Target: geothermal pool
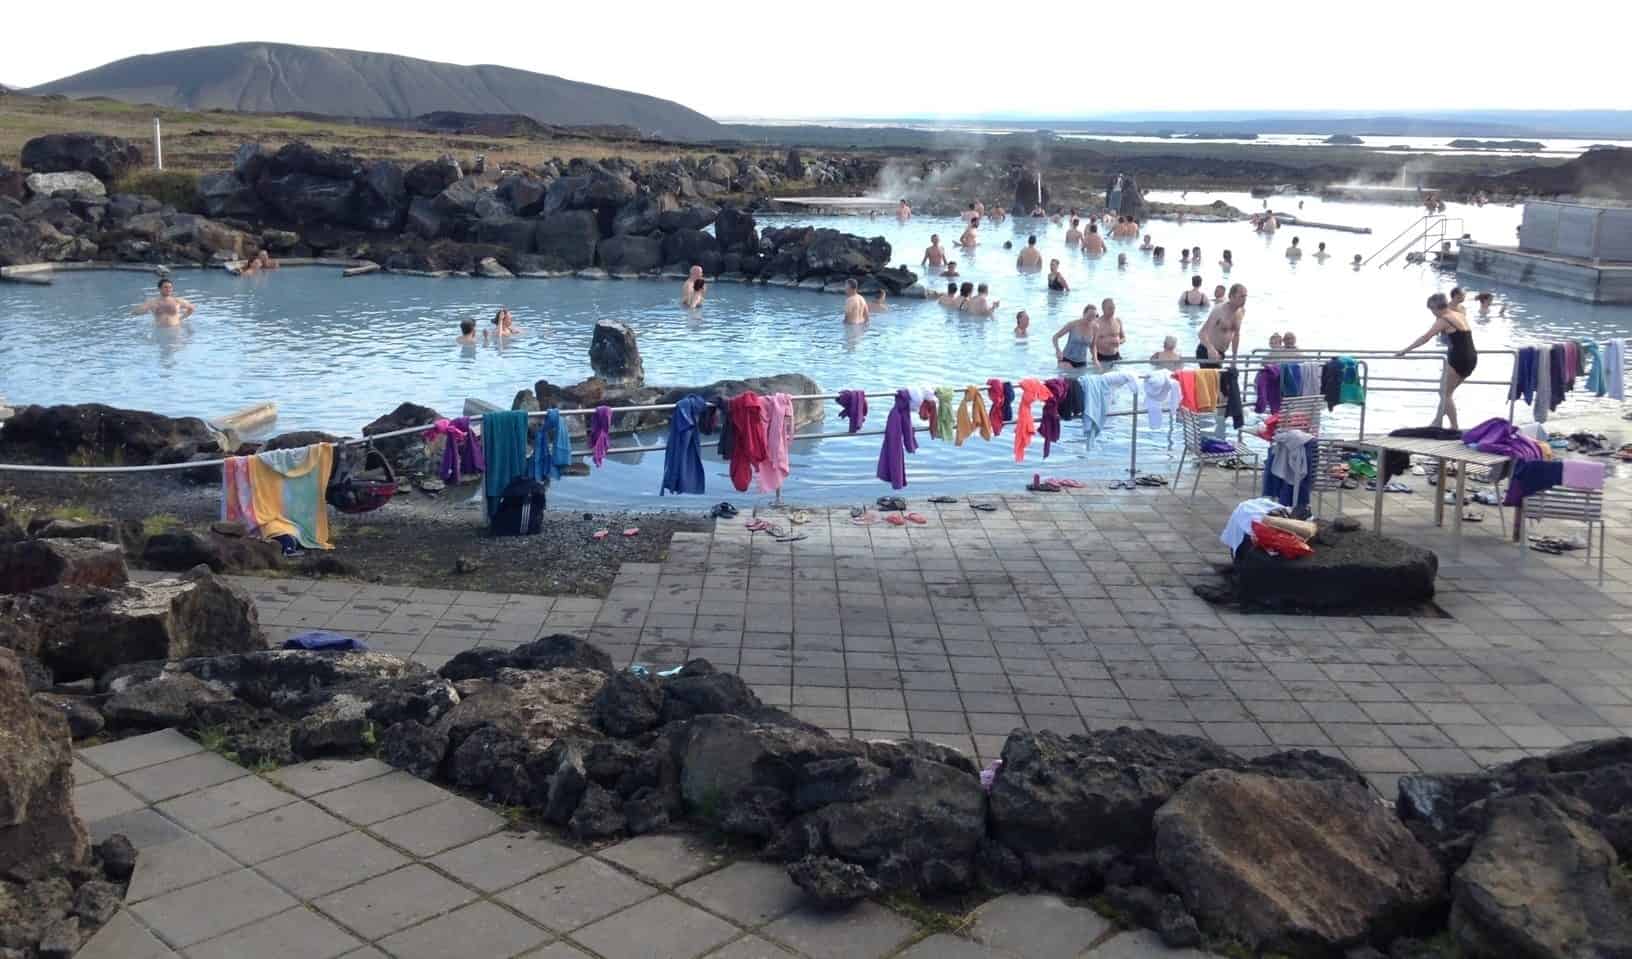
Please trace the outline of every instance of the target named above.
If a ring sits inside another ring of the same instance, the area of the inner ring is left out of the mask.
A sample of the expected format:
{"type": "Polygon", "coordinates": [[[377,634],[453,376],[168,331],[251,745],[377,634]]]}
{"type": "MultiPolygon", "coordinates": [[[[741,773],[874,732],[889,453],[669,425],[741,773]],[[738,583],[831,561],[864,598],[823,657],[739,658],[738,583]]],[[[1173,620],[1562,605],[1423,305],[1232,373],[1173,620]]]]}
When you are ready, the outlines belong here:
{"type": "MultiPolygon", "coordinates": [[[[1209,292],[1216,283],[1243,282],[1251,290],[1242,349],[1265,346],[1270,332],[1295,330],[1303,348],[1399,349],[1428,327],[1424,298],[1455,285],[1455,277],[1421,266],[1350,269],[1352,254],[1368,255],[1421,213],[1415,208],[1279,197],[1274,206],[1313,219],[1373,227],[1370,236],[1285,226],[1270,240],[1239,224],[1153,222],[1148,231],[1171,252],[1160,266],[1130,243],[1097,260],[1063,248],[1064,227],[1019,218],[983,229],[978,250],[949,250],[965,280],[988,282],[1003,308],[990,320],[949,312],[930,302],[898,301],[861,331],[841,325],[839,297],[805,291],[717,282],[699,314],[679,309],[677,281],[431,279],[377,275],[344,280],[337,270],[307,267],[242,280],[217,271],[177,271],[177,292],[199,308],[185,329],[161,330],[125,311],[152,290],[153,276],[127,272],[60,273],[49,288],[0,284],[0,390],[13,404],[99,402],[178,415],[218,416],[258,400],[277,401],[277,431],[311,427],[354,436],[366,422],[408,399],[456,416],[467,396],[503,405],[539,378],[570,384],[590,375],[586,351],[595,321],[616,318],[637,328],[649,384],[700,384],[723,378],[802,371],[828,390],[964,384],[1056,374],[1049,336],[1088,302],[1113,297],[1127,329],[1124,357],[1144,359],[1171,333],[1190,354],[1206,311],[1180,309],[1176,300],[1196,271],[1209,292]],[[499,306],[511,308],[524,333],[501,349],[455,345],[458,320],[473,317],[483,328],[499,306]],[[1020,247],[1034,230],[1045,258],[1060,257],[1073,290],[1051,295],[1042,275],[1018,275],[1004,239],[1020,247]],[[1200,245],[1204,269],[1180,266],[1178,249],[1200,245]],[[1030,337],[1016,339],[1012,319],[1020,307],[1033,317],[1030,337]],[[1309,253],[1294,265],[1282,253],[1295,234],[1309,253]],[[1216,263],[1228,247],[1237,265],[1225,276],[1216,263]],[[1311,256],[1321,240],[1334,255],[1322,265],[1311,256]],[[1131,265],[1119,271],[1115,253],[1126,251],[1131,265]]],[[[909,497],[1017,487],[1033,474],[1106,478],[1128,468],[1129,423],[1121,417],[1090,453],[1074,423],[1065,427],[1066,442],[1045,463],[1038,443],[1018,465],[1007,440],[953,447],[925,440],[908,463],[909,497]]],[[[1567,337],[1632,336],[1632,308],[1590,306],[1531,291],[1492,287],[1507,315],[1474,319],[1480,348],[1503,348],[1567,337]]],[[[795,443],[787,498],[809,502],[860,502],[889,491],[874,475],[879,437],[795,443]]],[[[731,495],[723,463],[706,451],[708,500],[658,498],[662,453],[619,457],[587,478],[568,478],[552,493],[552,506],[695,506],[731,495]]],[[[900,263],[916,265],[932,231],[950,245],[962,230],[958,220],[802,216],[796,221],[888,238],[900,263]]],[[[1425,422],[1434,408],[1432,394],[1374,391],[1367,412],[1367,431],[1425,422]]],[[[1452,208],[1476,239],[1510,243],[1519,208],[1452,208]]],[[[1508,410],[1500,387],[1465,386],[1458,396],[1466,426],[1508,410]]],[[[1171,470],[1166,432],[1151,436],[1141,425],[1138,442],[1140,470],[1171,470]]],[[[1437,375],[1436,363],[1373,361],[1371,376],[1437,375]]],[[[1506,356],[1484,357],[1475,378],[1506,380],[1511,370],[1506,356]]],[[[1221,198],[1249,211],[1263,205],[1245,196],[1191,192],[1189,203],[1221,198]]],[[[888,403],[875,400],[868,427],[882,428],[888,403]]],[[[1566,410],[1598,403],[1573,395],[1566,410]]],[[[761,226],[795,221],[762,217],[761,226]]]]}

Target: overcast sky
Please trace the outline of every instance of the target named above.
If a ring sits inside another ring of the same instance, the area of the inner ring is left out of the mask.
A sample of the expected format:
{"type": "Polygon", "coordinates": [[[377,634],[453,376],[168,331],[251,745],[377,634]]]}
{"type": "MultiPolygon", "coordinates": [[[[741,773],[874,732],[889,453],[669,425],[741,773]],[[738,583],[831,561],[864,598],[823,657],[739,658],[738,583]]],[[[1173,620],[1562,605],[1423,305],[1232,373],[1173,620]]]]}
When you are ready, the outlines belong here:
{"type": "Polygon", "coordinates": [[[254,39],[385,52],[462,64],[493,63],[666,97],[718,118],[1014,114],[1077,116],[1159,110],[1302,109],[1357,111],[1502,108],[1529,109],[1632,108],[1632,86],[1624,78],[1629,5],[1608,0],[1410,0],[1374,0],[1369,3],[1149,0],[1113,5],[1071,0],[1037,3],[875,0],[864,4],[755,3],[751,4],[596,3],[383,5],[290,0],[247,5],[175,0],[156,6],[119,0],[80,0],[71,19],[87,26],[33,29],[0,43],[0,83],[30,86],[136,54],[254,39]]]}

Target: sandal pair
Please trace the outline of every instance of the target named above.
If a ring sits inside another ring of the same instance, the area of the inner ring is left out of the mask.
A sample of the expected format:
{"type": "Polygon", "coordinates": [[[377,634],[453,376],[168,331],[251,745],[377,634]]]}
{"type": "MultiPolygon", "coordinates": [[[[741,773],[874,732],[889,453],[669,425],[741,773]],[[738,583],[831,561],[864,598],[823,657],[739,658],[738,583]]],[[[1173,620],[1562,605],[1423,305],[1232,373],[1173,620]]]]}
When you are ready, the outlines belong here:
{"type": "Polygon", "coordinates": [[[904,526],[910,523],[917,525],[926,525],[927,519],[917,512],[905,513],[893,512],[883,518],[886,522],[893,526],[904,526]]]}

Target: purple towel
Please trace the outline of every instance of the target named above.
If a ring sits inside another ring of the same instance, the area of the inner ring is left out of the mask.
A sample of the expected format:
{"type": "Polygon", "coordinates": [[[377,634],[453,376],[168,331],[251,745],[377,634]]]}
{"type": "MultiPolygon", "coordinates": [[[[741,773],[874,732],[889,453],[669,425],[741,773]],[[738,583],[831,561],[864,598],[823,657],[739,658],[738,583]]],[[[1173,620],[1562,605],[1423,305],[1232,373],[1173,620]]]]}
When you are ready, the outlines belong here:
{"type": "Polygon", "coordinates": [[[596,407],[591,417],[587,432],[594,464],[599,468],[603,463],[608,449],[611,423],[611,409],[604,404],[596,407]]]}
{"type": "Polygon", "coordinates": [[[899,389],[896,394],[893,408],[888,417],[884,439],[877,466],[876,477],[890,483],[892,489],[901,489],[907,485],[905,462],[905,454],[916,451],[917,446],[913,429],[910,395],[906,389],[899,389]]]}
{"type": "Polygon", "coordinates": [[[848,432],[853,434],[861,429],[868,411],[867,401],[864,391],[858,390],[843,390],[838,393],[837,402],[841,408],[840,417],[849,420],[848,432]]]}

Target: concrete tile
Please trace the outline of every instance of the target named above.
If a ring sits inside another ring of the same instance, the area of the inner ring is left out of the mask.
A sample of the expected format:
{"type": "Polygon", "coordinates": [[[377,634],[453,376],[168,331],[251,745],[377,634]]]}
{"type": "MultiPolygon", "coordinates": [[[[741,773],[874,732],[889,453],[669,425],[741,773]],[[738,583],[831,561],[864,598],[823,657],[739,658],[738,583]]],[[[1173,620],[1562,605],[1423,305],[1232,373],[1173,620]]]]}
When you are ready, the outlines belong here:
{"type": "Polygon", "coordinates": [[[535,833],[502,832],[446,851],[431,859],[430,863],[453,876],[460,881],[485,893],[497,892],[580,857],[576,851],[552,842],[535,833]]]}
{"type": "Polygon", "coordinates": [[[76,755],[105,774],[114,775],[187,756],[202,751],[202,747],[195,741],[172,728],[157,732],[128,738],[78,751],[76,755]]]}
{"type": "Polygon", "coordinates": [[[444,878],[426,867],[415,864],[377,877],[319,898],[312,904],[347,927],[369,939],[377,939],[431,917],[462,906],[476,898],[476,894],[444,878]]]}
{"type": "Polygon", "coordinates": [[[676,834],[649,834],[627,840],[597,853],[599,857],[628,869],[644,880],[666,886],[672,886],[718,865],[725,857],[708,849],[692,836],[676,834]]]}
{"type": "Polygon", "coordinates": [[[756,936],[746,936],[708,955],[708,959],[798,959],[793,954],[776,945],[756,936]]]}
{"type": "Polygon", "coordinates": [[[301,796],[310,797],[394,772],[394,768],[372,757],[359,760],[320,759],[282,768],[269,773],[268,777],[301,796]]]}
{"type": "Polygon", "coordinates": [[[437,803],[373,825],[371,829],[376,835],[418,857],[428,857],[447,849],[473,841],[503,829],[504,820],[490,810],[462,797],[453,796],[437,803]]]}
{"type": "Polygon", "coordinates": [[[275,883],[305,900],[314,899],[357,882],[397,869],[410,861],[403,855],[373,837],[354,830],[259,863],[258,869],[275,883]]]}
{"type": "Polygon", "coordinates": [[[665,894],[647,900],[577,931],[573,937],[607,959],[649,959],[658,955],[670,959],[693,959],[732,939],[740,931],[727,922],[665,894]]]}
{"type": "Polygon", "coordinates": [[[301,801],[205,832],[204,837],[240,861],[252,865],[313,844],[348,831],[349,826],[308,802],[301,801]]]}
{"type": "Polygon", "coordinates": [[[801,904],[804,894],[788,877],[785,869],[778,865],[747,860],[742,860],[678,887],[676,893],[745,926],[754,927],[786,915],[801,904]]]}
{"type": "Polygon", "coordinates": [[[866,902],[841,913],[826,912],[803,907],[765,927],[760,934],[789,946],[813,959],[879,959],[892,953],[917,932],[916,925],[893,912],[870,902],[866,902]]]}
{"type": "Polygon", "coordinates": [[[72,769],[73,781],[76,786],[89,784],[105,778],[101,772],[79,759],[76,755],[72,762],[72,769]]]}
{"type": "Polygon", "coordinates": [[[360,825],[369,825],[446,800],[454,795],[405,772],[399,771],[319,795],[313,800],[337,816],[360,825]]]}
{"type": "Polygon", "coordinates": [[[1211,959],[1211,954],[1192,949],[1172,949],[1166,946],[1155,933],[1148,930],[1137,930],[1118,934],[1084,955],[1084,959],[1211,959]]]}
{"type": "Polygon", "coordinates": [[[568,943],[563,941],[546,946],[539,950],[529,954],[527,959],[593,959],[588,954],[568,943]]]}
{"type": "Polygon", "coordinates": [[[565,932],[573,930],[656,894],[656,889],[627,876],[600,861],[584,858],[564,867],[534,878],[497,896],[499,900],[550,929],[565,932]]]}
{"type": "Polygon", "coordinates": [[[479,901],[393,934],[380,941],[380,945],[398,959],[444,959],[449,956],[463,955],[488,959],[510,959],[552,938],[545,930],[490,902],[479,901]]]}
{"type": "Polygon", "coordinates": [[[298,798],[257,776],[247,776],[162,802],[156,807],[159,811],[194,831],[202,831],[223,825],[294,802],[298,798]]]}
{"type": "Polygon", "coordinates": [[[177,954],[157,939],[130,914],[121,910],[84,944],[76,955],[76,959],[176,959],[177,954]]]}
{"type": "Polygon", "coordinates": [[[178,947],[185,948],[295,906],[297,901],[248,869],[240,869],[203,883],[192,885],[134,905],[131,910],[164,940],[178,947]]]}
{"type": "Polygon", "coordinates": [[[977,910],[974,924],[970,928],[971,935],[986,945],[1006,949],[1030,959],[1075,959],[1086,944],[1093,942],[1111,928],[1110,923],[1091,909],[1070,905],[1057,896],[1042,894],[1006,894],[988,902],[977,910]]]}
{"type": "Polygon", "coordinates": [[[88,823],[145,808],[146,804],[141,798],[113,779],[103,779],[86,784],[74,786],[71,793],[73,805],[81,818],[88,823]]]}
{"type": "Polygon", "coordinates": [[[940,933],[926,938],[898,954],[899,959],[1007,959],[1019,957],[1020,953],[1005,949],[1000,951],[994,947],[944,933],[940,933]]]}
{"type": "Polygon", "coordinates": [[[214,753],[202,752],[160,764],[142,768],[116,777],[122,784],[149,802],[157,802],[197,791],[248,775],[247,771],[240,766],[214,753]]]}
{"type": "Polygon", "coordinates": [[[185,951],[188,959],[283,959],[288,956],[303,959],[333,959],[362,945],[361,941],[328,919],[302,906],[291,909],[191,947],[185,951]]]}
{"type": "Polygon", "coordinates": [[[140,850],[125,900],[130,903],[139,902],[240,868],[240,864],[196,836],[188,834],[173,841],[140,850]]]}
{"type": "Polygon", "coordinates": [[[189,835],[185,829],[150,808],[146,807],[93,821],[87,821],[87,827],[93,842],[100,842],[115,834],[124,835],[138,851],[158,845],[175,841],[189,835]]]}

